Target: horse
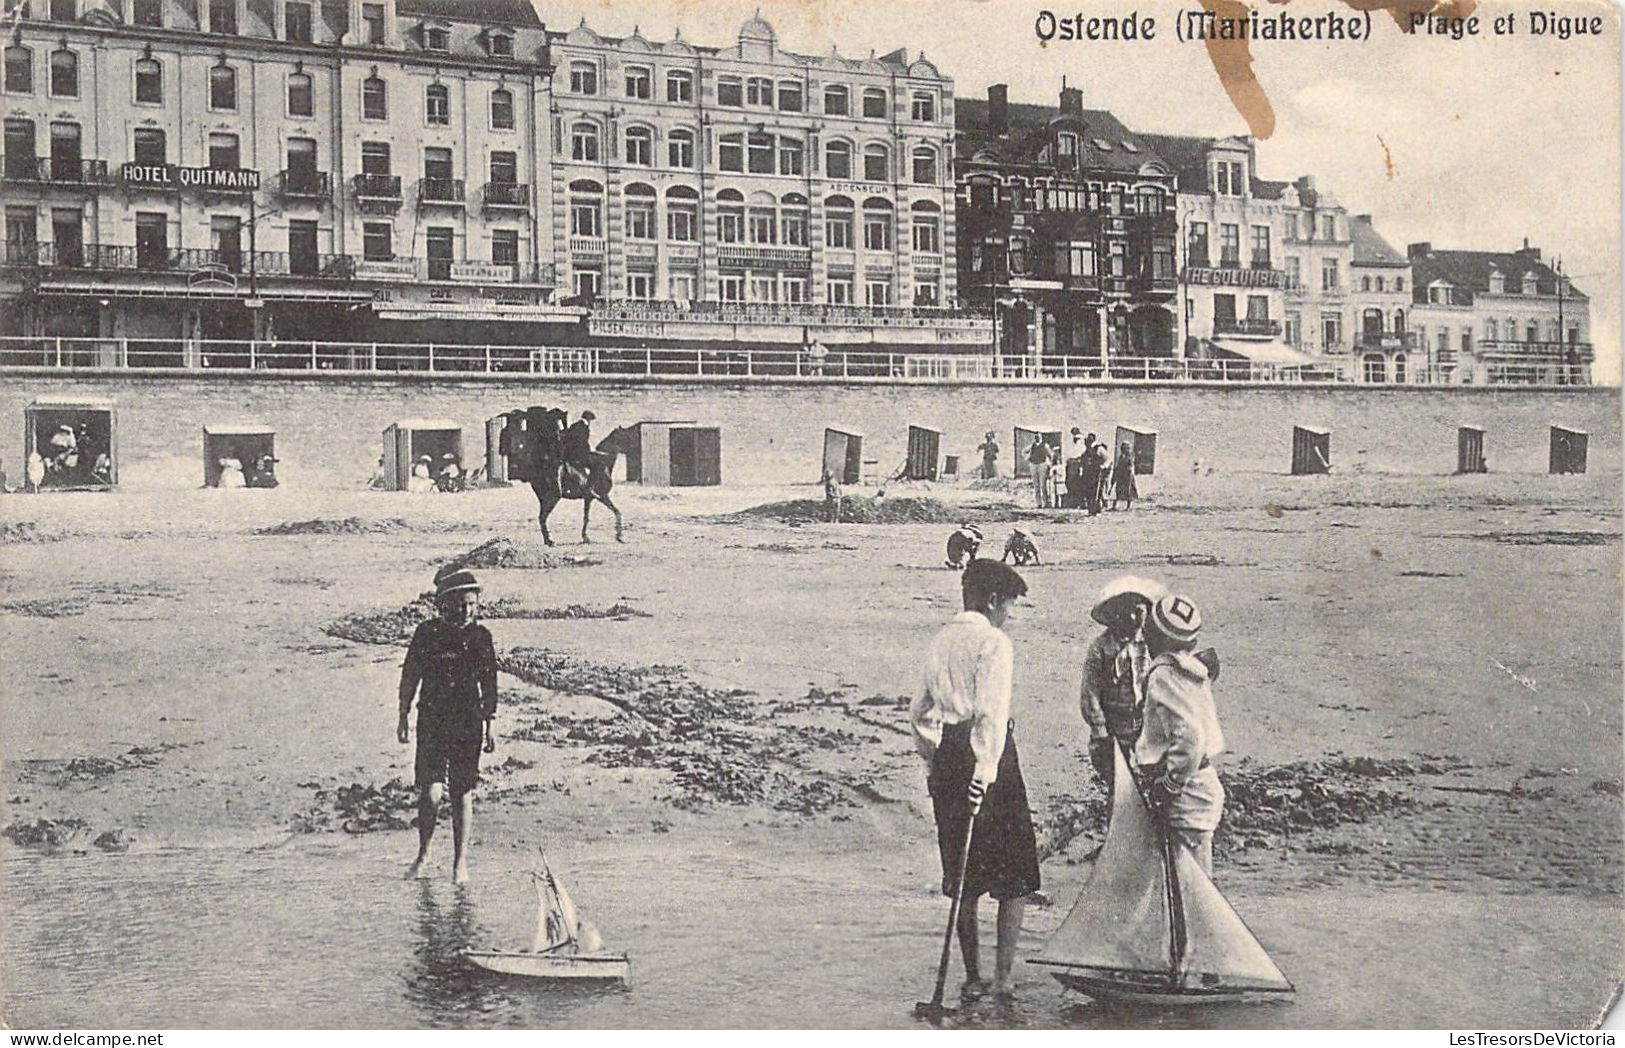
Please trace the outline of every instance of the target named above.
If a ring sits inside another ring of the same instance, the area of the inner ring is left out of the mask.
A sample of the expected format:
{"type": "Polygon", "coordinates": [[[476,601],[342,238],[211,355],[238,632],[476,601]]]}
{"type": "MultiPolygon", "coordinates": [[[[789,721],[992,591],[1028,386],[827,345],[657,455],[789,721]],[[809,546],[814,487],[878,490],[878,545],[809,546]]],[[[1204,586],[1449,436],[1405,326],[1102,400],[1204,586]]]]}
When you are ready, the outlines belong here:
{"type": "Polygon", "coordinates": [[[560,459],[545,460],[529,483],[539,502],[539,522],[546,546],[554,545],[548,529],[548,517],[559,502],[568,499],[580,499],[583,503],[582,543],[591,543],[587,531],[593,501],[601,502],[615,514],[616,541],[624,543],[622,515],[609,496],[613,486],[612,477],[617,458],[627,453],[634,435],[629,427],[617,427],[601,440],[590,456],[587,484],[567,495],[562,492],[560,484],[560,459]]]}

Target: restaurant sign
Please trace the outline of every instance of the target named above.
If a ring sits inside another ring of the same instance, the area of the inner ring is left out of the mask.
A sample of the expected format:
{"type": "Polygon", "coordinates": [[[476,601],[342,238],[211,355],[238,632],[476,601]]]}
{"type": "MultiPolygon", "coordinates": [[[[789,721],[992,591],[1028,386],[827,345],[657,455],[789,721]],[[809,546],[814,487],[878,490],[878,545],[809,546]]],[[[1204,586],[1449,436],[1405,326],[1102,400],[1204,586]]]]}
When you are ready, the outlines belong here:
{"type": "Polygon", "coordinates": [[[129,185],[165,188],[192,188],[231,192],[252,192],[260,188],[260,173],[252,169],[224,169],[129,162],[122,165],[120,178],[129,185]]]}
{"type": "Polygon", "coordinates": [[[1280,288],[1284,287],[1285,272],[1272,269],[1208,268],[1188,267],[1184,270],[1184,282],[1189,285],[1231,286],[1237,287],[1280,288]]]}

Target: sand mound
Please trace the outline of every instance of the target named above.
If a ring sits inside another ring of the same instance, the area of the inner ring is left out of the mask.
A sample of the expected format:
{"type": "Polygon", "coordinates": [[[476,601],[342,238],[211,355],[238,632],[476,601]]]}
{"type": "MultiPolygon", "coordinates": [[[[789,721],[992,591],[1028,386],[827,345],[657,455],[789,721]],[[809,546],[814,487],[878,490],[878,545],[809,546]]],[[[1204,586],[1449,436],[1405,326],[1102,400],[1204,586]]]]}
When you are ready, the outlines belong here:
{"type": "Polygon", "coordinates": [[[459,568],[497,568],[550,569],[564,567],[586,567],[599,565],[601,561],[586,557],[564,554],[556,554],[533,548],[520,548],[510,540],[498,538],[488,541],[448,562],[448,566],[459,568]]]}
{"type": "Polygon", "coordinates": [[[1617,534],[1587,531],[1537,531],[1533,532],[1500,532],[1483,534],[1474,537],[1511,545],[1563,545],[1580,546],[1603,545],[1620,541],[1621,536],[1617,534]]]}
{"type": "MultiPolygon", "coordinates": [[[[323,626],[323,633],[342,639],[362,643],[399,645],[408,643],[418,625],[439,615],[433,592],[425,591],[412,603],[396,609],[355,613],[323,626]]],[[[647,618],[649,614],[623,602],[601,607],[573,604],[560,608],[534,608],[517,598],[506,597],[481,604],[480,618],[487,620],[607,620],[624,621],[631,618],[647,618]]]]}
{"type": "Polygon", "coordinates": [[[293,522],[285,522],[258,529],[253,534],[265,536],[344,535],[377,534],[415,531],[430,532],[458,532],[478,530],[478,525],[464,522],[435,522],[413,523],[401,518],[389,518],[370,520],[356,517],[341,519],[316,519],[293,522]]]}
{"type": "Polygon", "coordinates": [[[32,521],[0,522],[0,544],[40,543],[57,541],[67,536],[60,533],[44,530],[32,521]]]}
{"type": "MultiPolygon", "coordinates": [[[[877,498],[866,496],[848,496],[843,499],[841,510],[841,523],[852,524],[957,523],[975,514],[975,510],[962,506],[956,507],[934,498],[909,496],[890,498],[877,498]]],[[[731,522],[766,519],[793,524],[821,522],[827,518],[822,499],[796,499],[762,504],[723,518],[731,522]]],[[[986,513],[990,507],[977,507],[986,513]]]]}

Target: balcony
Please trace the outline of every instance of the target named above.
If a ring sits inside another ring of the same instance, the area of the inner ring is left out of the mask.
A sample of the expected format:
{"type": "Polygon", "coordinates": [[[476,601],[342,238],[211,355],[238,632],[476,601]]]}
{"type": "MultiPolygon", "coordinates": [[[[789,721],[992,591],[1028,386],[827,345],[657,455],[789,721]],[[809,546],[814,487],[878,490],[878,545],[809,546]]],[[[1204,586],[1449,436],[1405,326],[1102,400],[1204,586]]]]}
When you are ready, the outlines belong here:
{"type": "Polygon", "coordinates": [[[1362,331],[1356,337],[1355,346],[1358,350],[1415,352],[1420,349],[1416,332],[1384,332],[1362,331]]]}
{"type": "MultiPolygon", "coordinates": [[[[719,245],[719,257],[721,265],[770,266],[811,268],[811,248],[802,246],[778,246],[729,243],[719,245]]],[[[887,268],[891,267],[889,257],[879,264],[887,268]]]]}
{"type": "Polygon", "coordinates": [[[278,183],[278,192],[285,200],[330,200],[332,193],[332,175],[327,172],[302,169],[285,169],[280,173],[278,183]]]}
{"type": "Polygon", "coordinates": [[[1480,340],[1476,346],[1476,355],[1483,360],[1501,362],[1512,361],[1538,363],[1590,364],[1594,359],[1594,346],[1588,342],[1574,342],[1570,343],[1550,341],[1542,342],[1502,340],[1480,340]]]}
{"type": "Polygon", "coordinates": [[[402,202],[401,177],[395,175],[362,173],[352,177],[352,191],[359,209],[365,213],[392,213],[398,210],[402,202]]]}
{"type": "Polygon", "coordinates": [[[1169,210],[1158,214],[1144,215],[1137,215],[1131,218],[1129,224],[1130,233],[1147,234],[1174,234],[1176,230],[1176,215],[1169,210]]]}
{"type": "Polygon", "coordinates": [[[1176,278],[1170,274],[1166,276],[1140,276],[1133,279],[1132,286],[1133,293],[1140,295],[1160,296],[1173,294],[1177,291],[1178,283],[1176,278]]]}
{"type": "Polygon", "coordinates": [[[487,209],[496,209],[509,208],[523,210],[528,210],[531,204],[530,186],[518,183],[493,181],[485,184],[483,192],[483,207],[487,209]]]}
{"type": "Polygon", "coordinates": [[[1282,326],[1279,321],[1267,319],[1241,318],[1215,318],[1213,328],[1214,335],[1233,335],[1255,337],[1277,337],[1281,334],[1282,326]]]}
{"type": "Polygon", "coordinates": [[[450,178],[425,178],[419,180],[417,198],[420,205],[429,205],[462,207],[465,197],[465,184],[463,180],[450,178]]]}
{"type": "Polygon", "coordinates": [[[46,158],[23,156],[6,156],[0,163],[0,176],[4,181],[90,187],[109,184],[106,161],[71,158],[46,158]]]}

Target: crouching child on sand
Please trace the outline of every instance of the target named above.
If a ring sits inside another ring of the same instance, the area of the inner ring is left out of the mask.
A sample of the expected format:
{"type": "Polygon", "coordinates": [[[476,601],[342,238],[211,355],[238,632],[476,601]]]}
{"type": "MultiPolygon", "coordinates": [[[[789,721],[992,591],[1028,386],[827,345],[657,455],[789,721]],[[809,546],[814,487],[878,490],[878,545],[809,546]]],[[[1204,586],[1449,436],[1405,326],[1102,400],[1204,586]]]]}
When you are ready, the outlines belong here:
{"type": "Polygon", "coordinates": [[[1004,564],[985,559],[972,560],[962,576],[963,611],[937,633],[928,652],[921,691],[912,703],[910,720],[919,753],[926,760],[943,873],[943,894],[962,899],[956,928],[966,973],[962,996],[973,999],[989,990],[980,969],[977,903],[984,893],[999,901],[994,992],[1001,999],[1013,995],[1012,975],[1025,898],[1040,888],[1035,836],[1014,738],[1012,712],[1013,646],[1001,627],[1027,586],[1019,574],[1004,564]],[[967,829],[971,829],[963,883],[956,883],[966,843],[967,829]]]}
{"type": "Polygon", "coordinates": [[[409,878],[420,876],[436,828],[438,800],[449,787],[453,837],[453,879],[460,884],[468,880],[467,847],[471,831],[473,791],[479,780],[479,755],[495,750],[491,727],[497,703],[497,669],[491,633],[478,622],[480,585],[470,570],[442,570],[436,577],[436,599],[441,617],[420,624],[412,637],[402,669],[399,690],[398,741],[404,745],[410,739],[409,712],[415,695],[418,699],[415,782],[419,792],[418,814],[419,852],[405,875],[409,878]]]}

